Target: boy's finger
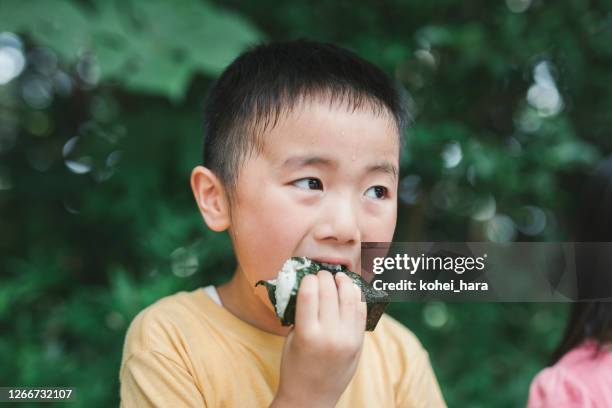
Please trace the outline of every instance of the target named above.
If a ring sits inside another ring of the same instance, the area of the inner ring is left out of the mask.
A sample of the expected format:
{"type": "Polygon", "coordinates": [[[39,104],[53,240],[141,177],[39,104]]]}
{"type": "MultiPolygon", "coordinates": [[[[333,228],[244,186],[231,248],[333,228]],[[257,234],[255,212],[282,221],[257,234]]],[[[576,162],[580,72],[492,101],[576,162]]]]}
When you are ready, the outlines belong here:
{"type": "Polygon", "coordinates": [[[303,330],[311,329],[318,324],[318,309],[319,297],[318,280],[317,276],[311,275],[307,275],[302,280],[297,294],[295,326],[295,330],[299,332],[303,330]]]}
{"type": "Polygon", "coordinates": [[[337,324],[339,312],[338,309],[338,294],[333,276],[329,271],[322,270],[317,273],[319,288],[319,322],[323,325],[327,325],[328,328],[330,324],[337,324]]]}
{"type": "Polygon", "coordinates": [[[365,331],[367,316],[367,304],[359,287],[357,284],[354,284],[354,292],[356,299],[356,303],[355,308],[357,317],[356,321],[358,325],[359,331],[361,332],[365,331]]]}
{"type": "Polygon", "coordinates": [[[347,277],[345,273],[339,272],[335,274],[335,279],[338,290],[339,304],[339,311],[340,319],[344,321],[354,320],[355,316],[355,312],[356,302],[360,300],[355,297],[354,289],[353,286],[356,286],[351,279],[347,277]]]}

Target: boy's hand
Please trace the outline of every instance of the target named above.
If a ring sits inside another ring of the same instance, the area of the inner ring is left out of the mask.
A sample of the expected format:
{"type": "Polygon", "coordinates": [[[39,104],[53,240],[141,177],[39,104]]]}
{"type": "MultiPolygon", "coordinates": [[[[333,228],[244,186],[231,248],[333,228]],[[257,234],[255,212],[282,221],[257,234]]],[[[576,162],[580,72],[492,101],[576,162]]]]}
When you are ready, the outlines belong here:
{"type": "Polygon", "coordinates": [[[295,327],[286,338],[281,363],[279,390],[271,406],[312,407],[334,407],[353,376],[357,366],[362,349],[367,311],[366,303],[361,301],[361,291],[346,274],[340,272],[334,275],[327,271],[321,271],[316,275],[308,275],[303,278],[297,297],[295,327]]]}

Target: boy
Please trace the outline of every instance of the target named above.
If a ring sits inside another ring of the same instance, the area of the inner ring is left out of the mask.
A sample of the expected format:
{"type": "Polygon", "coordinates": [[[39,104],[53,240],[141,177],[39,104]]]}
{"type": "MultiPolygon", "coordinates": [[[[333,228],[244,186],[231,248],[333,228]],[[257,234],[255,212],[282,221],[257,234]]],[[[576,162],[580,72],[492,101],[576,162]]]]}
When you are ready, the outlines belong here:
{"type": "Polygon", "coordinates": [[[329,44],[300,40],[259,46],[239,56],[219,78],[207,100],[205,110],[204,165],[192,170],[191,187],[206,225],[214,231],[229,231],[238,265],[232,279],[224,285],[175,294],[162,299],[142,311],[131,324],[126,337],[120,374],[122,407],[160,406],[165,407],[436,407],[445,406],[426,351],[411,332],[389,316],[383,315],[375,331],[364,333],[366,309],[359,290],[345,274],[323,271],[303,279],[298,295],[295,326],[282,327],[262,286],[255,288],[255,281],[274,278],[287,257],[304,256],[323,262],[343,264],[353,271],[361,271],[360,250],[361,241],[391,241],[396,223],[398,175],[401,138],[406,122],[405,109],[393,83],[377,68],[352,53],[329,44]]]}

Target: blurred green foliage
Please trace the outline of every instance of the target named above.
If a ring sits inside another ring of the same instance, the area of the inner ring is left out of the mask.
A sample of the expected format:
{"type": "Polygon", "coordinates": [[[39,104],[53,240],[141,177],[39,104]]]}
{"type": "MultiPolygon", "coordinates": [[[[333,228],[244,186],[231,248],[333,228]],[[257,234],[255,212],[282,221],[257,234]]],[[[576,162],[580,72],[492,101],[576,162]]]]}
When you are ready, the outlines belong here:
{"type": "MultiPolygon", "coordinates": [[[[118,372],[125,330],[136,313],[164,295],[226,280],[235,266],[227,236],[207,231],[194,204],[188,182],[191,169],[201,161],[201,103],[210,83],[229,61],[255,41],[306,37],[344,45],[380,66],[409,89],[414,120],[402,161],[401,201],[396,240],[497,241],[571,239],[573,221],[585,175],[612,149],[612,68],[612,1],[549,1],[540,0],[404,2],[249,1],[54,1],[36,2],[5,0],[0,5],[0,319],[0,385],[60,385],[77,387],[79,401],[71,406],[110,406],[118,404],[118,372]]],[[[434,302],[426,304],[395,303],[388,310],[417,334],[428,350],[449,406],[508,407],[524,406],[531,377],[545,364],[565,322],[566,304],[459,304],[434,302]]]]}

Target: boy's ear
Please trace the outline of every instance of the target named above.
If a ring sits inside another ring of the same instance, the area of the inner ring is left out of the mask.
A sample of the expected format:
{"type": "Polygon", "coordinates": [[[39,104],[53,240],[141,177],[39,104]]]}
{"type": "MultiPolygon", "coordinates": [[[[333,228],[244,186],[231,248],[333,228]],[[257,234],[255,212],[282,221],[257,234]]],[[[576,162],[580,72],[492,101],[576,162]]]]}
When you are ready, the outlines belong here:
{"type": "Polygon", "coordinates": [[[230,225],[230,213],[229,204],[224,187],[218,177],[207,168],[202,166],[198,166],[193,169],[191,176],[191,186],[194,196],[205,222],[210,229],[218,232],[226,230],[230,225]]]}

